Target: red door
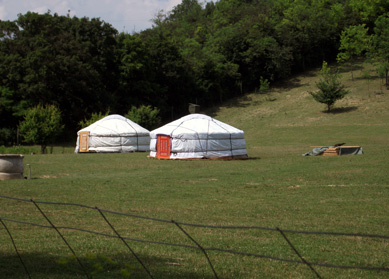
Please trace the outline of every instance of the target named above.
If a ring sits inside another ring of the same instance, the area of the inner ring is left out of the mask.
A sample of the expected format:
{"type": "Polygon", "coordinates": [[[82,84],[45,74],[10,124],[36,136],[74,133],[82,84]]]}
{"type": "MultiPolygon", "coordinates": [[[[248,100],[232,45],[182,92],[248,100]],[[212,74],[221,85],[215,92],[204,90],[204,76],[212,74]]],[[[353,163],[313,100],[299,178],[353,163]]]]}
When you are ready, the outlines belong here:
{"type": "Polygon", "coordinates": [[[157,158],[170,158],[171,153],[170,138],[169,136],[161,135],[157,135],[157,158]]]}

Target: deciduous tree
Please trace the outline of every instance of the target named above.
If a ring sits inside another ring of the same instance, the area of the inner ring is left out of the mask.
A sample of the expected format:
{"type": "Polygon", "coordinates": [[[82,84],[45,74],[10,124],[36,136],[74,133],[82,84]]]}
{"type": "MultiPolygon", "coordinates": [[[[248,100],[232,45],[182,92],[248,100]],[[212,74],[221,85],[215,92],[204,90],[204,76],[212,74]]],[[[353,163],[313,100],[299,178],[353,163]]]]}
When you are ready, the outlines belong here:
{"type": "Polygon", "coordinates": [[[117,31],[109,25],[97,19],[73,18],[48,13],[42,14],[28,12],[13,22],[0,22],[0,33],[2,37],[0,41],[0,78],[3,86],[8,88],[14,93],[6,97],[15,104],[12,109],[12,115],[19,117],[23,115],[26,109],[42,104],[55,104],[66,116],[65,120],[69,128],[75,128],[86,112],[103,111],[109,106],[117,86],[116,39],[117,31]]]}
{"type": "MultiPolygon", "coordinates": [[[[337,56],[337,61],[341,63],[345,63],[354,59],[361,56],[370,49],[371,41],[371,37],[368,33],[368,29],[365,26],[365,24],[354,26],[350,26],[341,32],[340,41],[340,45],[339,49],[340,51],[337,56]]],[[[353,71],[352,73],[352,80],[353,78],[353,71]]]]}
{"type": "Polygon", "coordinates": [[[379,17],[375,22],[373,41],[373,53],[372,51],[373,56],[379,60],[380,66],[380,70],[385,73],[386,81],[386,86],[389,90],[389,78],[388,74],[389,70],[389,12],[388,14],[379,17]]]}
{"type": "Polygon", "coordinates": [[[26,143],[38,144],[41,145],[41,151],[43,155],[46,150],[46,146],[51,143],[53,143],[63,130],[64,126],[62,125],[61,116],[61,112],[56,106],[52,105],[45,105],[47,106],[38,105],[38,106],[28,109],[23,121],[22,120],[19,127],[21,136],[26,143]]]}

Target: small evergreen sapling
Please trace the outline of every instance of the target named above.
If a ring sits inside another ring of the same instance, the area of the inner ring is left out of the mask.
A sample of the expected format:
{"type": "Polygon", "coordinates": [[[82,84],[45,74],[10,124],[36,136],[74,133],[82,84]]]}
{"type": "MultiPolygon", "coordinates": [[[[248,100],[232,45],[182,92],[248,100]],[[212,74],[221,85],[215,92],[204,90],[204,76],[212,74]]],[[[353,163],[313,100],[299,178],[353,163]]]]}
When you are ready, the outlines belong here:
{"type": "Polygon", "coordinates": [[[308,92],[315,100],[326,105],[327,107],[327,112],[330,112],[334,105],[336,101],[341,99],[350,92],[344,89],[346,87],[341,84],[340,78],[339,74],[335,71],[333,71],[328,67],[326,62],[324,60],[321,72],[322,79],[315,84],[319,90],[315,92],[308,92]]]}

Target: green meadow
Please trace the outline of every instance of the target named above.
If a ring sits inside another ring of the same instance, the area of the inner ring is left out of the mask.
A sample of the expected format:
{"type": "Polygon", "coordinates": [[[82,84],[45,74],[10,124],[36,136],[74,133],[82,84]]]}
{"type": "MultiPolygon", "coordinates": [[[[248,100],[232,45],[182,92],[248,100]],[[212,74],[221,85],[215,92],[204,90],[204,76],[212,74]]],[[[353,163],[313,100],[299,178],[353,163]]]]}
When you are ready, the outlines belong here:
{"type": "Polygon", "coordinates": [[[307,92],[315,90],[315,84],[319,79],[319,70],[314,70],[272,86],[268,92],[248,94],[229,101],[204,113],[245,131],[249,160],[207,160],[177,161],[149,159],[146,153],[109,154],[73,154],[74,147],[53,147],[51,154],[25,154],[25,177],[31,167],[31,179],[0,181],[0,195],[42,202],[68,203],[66,205],[38,203],[39,209],[32,202],[0,198],[0,217],[5,226],[0,223],[0,278],[29,278],[15,250],[15,245],[31,278],[151,278],[133,254],[138,257],[155,278],[319,278],[388,278],[389,274],[389,91],[385,89],[372,66],[359,63],[353,70],[353,79],[350,71],[342,72],[342,81],[350,92],[344,99],[337,102],[333,111],[327,114],[325,106],[316,102],[307,92]],[[315,146],[329,146],[338,143],[362,146],[364,155],[302,157],[315,146]],[[53,229],[8,221],[15,220],[50,226],[39,208],[55,226],[66,227],[58,230],[74,251],[84,270],[57,231],[53,229]],[[305,264],[296,262],[301,260],[287,241],[285,236],[305,261],[336,266],[382,268],[387,270],[344,268],[313,265],[314,272],[305,264]],[[103,215],[121,236],[132,240],[126,240],[127,246],[120,239],[103,235],[116,236],[111,227],[94,207],[128,215],[119,215],[104,211],[103,215]],[[363,237],[359,235],[301,234],[294,231],[381,235],[388,238],[363,237]],[[215,228],[184,225],[177,226],[173,222],[218,226],[231,226],[235,228],[215,228]],[[215,275],[202,250],[192,248],[198,245],[204,248],[215,271],[215,275]],[[242,226],[268,228],[273,230],[236,228],[242,226]],[[223,252],[217,249],[241,252],[247,255],[223,252]],[[92,208],[69,205],[81,204],[92,208]],[[168,221],[162,223],[150,218],[168,221]],[[165,245],[161,243],[174,243],[179,245],[165,245]]]}

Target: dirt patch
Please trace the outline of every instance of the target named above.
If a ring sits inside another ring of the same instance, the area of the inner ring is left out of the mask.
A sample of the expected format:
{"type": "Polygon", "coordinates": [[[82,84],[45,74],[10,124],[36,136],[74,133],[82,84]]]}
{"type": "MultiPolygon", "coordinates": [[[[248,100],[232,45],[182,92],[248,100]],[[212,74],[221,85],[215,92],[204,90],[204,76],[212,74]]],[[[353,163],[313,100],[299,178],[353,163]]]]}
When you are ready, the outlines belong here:
{"type": "Polygon", "coordinates": [[[51,178],[58,178],[58,176],[52,175],[43,175],[41,176],[38,177],[40,178],[46,179],[51,178]]]}

